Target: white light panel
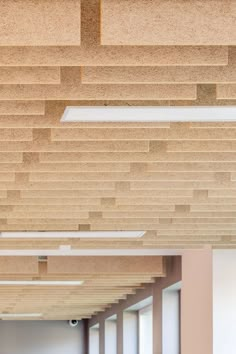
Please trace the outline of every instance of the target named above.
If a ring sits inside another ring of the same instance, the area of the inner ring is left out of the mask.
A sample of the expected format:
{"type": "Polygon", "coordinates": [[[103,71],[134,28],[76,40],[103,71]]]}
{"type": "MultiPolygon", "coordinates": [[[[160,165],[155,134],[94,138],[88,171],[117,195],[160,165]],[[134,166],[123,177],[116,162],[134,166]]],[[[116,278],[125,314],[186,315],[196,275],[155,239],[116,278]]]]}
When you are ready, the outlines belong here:
{"type": "Polygon", "coordinates": [[[103,106],[99,107],[89,106],[67,106],[61,119],[61,122],[187,122],[213,122],[236,121],[236,106],[213,106],[177,107],[159,107],[151,106],[153,107],[137,106],[103,106]]]}
{"type": "Polygon", "coordinates": [[[0,313],[0,318],[19,318],[23,317],[21,318],[34,317],[40,317],[44,316],[40,313],[19,313],[15,314],[17,313],[12,314],[8,313],[7,314],[5,313],[0,313]]]}
{"type": "Polygon", "coordinates": [[[161,249],[157,248],[153,249],[72,249],[69,251],[63,251],[59,248],[57,249],[0,249],[0,256],[102,256],[100,257],[109,256],[180,256],[184,253],[182,249],[161,249]]]}
{"type": "Polygon", "coordinates": [[[31,280],[28,281],[24,280],[0,280],[0,286],[7,286],[11,285],[16,286],[79,286],[83,284],[83,281],[79,280],[67,281],[55,281],[31,280]]]}
{"type": "Polygon", "coordinates": [[[2,232],[0,235],[1,238],[13,238],[18,239],[18,238],[22,239],[29,238],[37,238],[44,239],[42,238],[51,239],[56,239],[79,238],[77,239],[84,238],[92,238],[96,239],[111,238],[111,239],[116,238],[139,238],[144,235],[145,231],[80,231],[76,232],[70,232],[2,232]]]}

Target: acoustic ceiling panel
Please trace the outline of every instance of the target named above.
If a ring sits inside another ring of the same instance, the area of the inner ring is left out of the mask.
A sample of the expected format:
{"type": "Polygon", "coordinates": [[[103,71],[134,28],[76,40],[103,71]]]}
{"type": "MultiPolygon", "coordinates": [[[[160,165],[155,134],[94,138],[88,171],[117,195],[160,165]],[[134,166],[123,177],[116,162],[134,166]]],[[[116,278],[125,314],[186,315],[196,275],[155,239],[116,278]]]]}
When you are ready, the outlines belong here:
{"type": "Polygon", "coordinates": [[[4,257],[0,257],[0,272],[1,276],[4,275],[8,276],[10,274],[18,274],[23,275],[28,274],[37,275],[39,270],[38,267],[38,258],[36,257],[6,257],[2,256],[4,257]]]}
{"type": "Polygon", "coordinates": [[[45,0],[41,1],[33,0],[7,0],[9,1],[1,0],[0,5],[1,10],[0,15],[0,46],[36,46],[59,45],[80,45],[80,0],[45,0]]]}
{"type": "Polygon", "coordinates": [[[162,106],[167,107],[236,106],[236,59],[234,22],[235,0],[202,1],[120,0],[51,0],[0,1],[0,181],[0,231],[33,231],[148,230],[142,239],[95,240],[91,239],[26,239],[11,240],[0,238],[0,249],[57,249],[63,244],[76,248],[118,248],[195,247],[210,243],[217,247],[230,247],[236,244],[236,208],[235,183],[236,161],[235,156],[236,122],[196,122],[174,123],[167,122],[60,123],[61,118],[67,106],[162,106]]]}
{"type": "Polygon", "coordinates": [[[236,45],[236,24],[235,20],[236,4],[236,0],[214,0],[210,1],[200,0],[197,1],[193,0],[186,1],[180,0],[175,1],[157,0],[102,0],[101,43],[104,45],[223,45],[227,43],[230,45],[236,45]]]}
{"type": "Polygon", "coordinates": [[[0,257],[0,314],[4,314],[3,319],[7,318],[15,321],[18,313],[19,318],[26,320],[35,317],[47,320],[61,320],[89,318],[94,314],[103,310],[112,304],[124,299],[130,294],[134,294],[138,289],[143,288],[144,284],[153,283],[156,277],[166,277],[166,272],[165,259],[162,257],[150,257],[146,256],[144,261],[143,257],[108,257],[108,261],[111,268],[107,267],[106,257],[101,257],[98,266],[94,265],[97,261],[97,257],[71,257],[50,257],[39,262],[37,257],[0,257]],[[144,271],[140,272],[144,266],[144,271]],[[66,271],[63,271],[64,266],[66,271]]]}

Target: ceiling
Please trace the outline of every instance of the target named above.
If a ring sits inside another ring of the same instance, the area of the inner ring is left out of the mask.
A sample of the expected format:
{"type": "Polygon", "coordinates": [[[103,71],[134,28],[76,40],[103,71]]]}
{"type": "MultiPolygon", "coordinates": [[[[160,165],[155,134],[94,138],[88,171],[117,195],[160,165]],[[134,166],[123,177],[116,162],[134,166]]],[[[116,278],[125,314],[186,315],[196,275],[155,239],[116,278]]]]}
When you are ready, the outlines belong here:
{"type": "MultiPolygon", "coordinates": [[[[0,231],[32,231],[146,230],[145,237],[135,240],[64,240],[74,248],[168,248],[197,247],[209,243],[217,247],[231,247],[236,243],[236,123],[59,123],[66,106],[86,105],[203,106],[236,104],[236,26],[232,16],[236,6],[236,0],[191,1],[137,0],[86,0],[45,0],[41,3],[35,0],[1,1],[0,29],[0,231]],[[222,20],[222,12],[227,20],[222,20]]],[[[61,244],[61,240],[5,240],[0,240],[0,249],[55,249],[61,244]]]]}
{"type": "Polygon", "coordinates": [[[156,277],[162,277],[166,276],[165,259],[162,257],[132,257],[48,257],[48,259],[39,262],[37,257],[0,257],[0,319],[15,320],[28,320],[37,319],[54,320],[83,319],[91,317],[95,313],[102,311],[122,299],[125,299],[128,294],[134,294],[138,289],[143,288],[145,284],[154,282],[156,277]],[[46,281],[55,280],[80,280],[84,283],[80,286],[30,285],[1,285],[1,280],[42,280],[46,281]],[[41,315],[39,318],[23,317],[14,318],[14,316],[5,318],[3,314],[37,314],[41,315]]]}
{"type": "MultiPolygon", "coordinates": [[[[0,0],[0,231],[74,231],[145,230],[145,235],[138,239],[0,239],[0,251],[8,250],[60,250],[60,246],[71,246],[71,250],[118,249],[191,248],[211,244],[216,248],[236,247],[236,123],[59,123],[66,106],[216,106],[236,105],[236,0],[189,1],[143,0],[0,0]]],[[[74,287],[30,286],[0,286],[0,313],[43,313],[42,319],[86,318],[127,296],[158,276],[165,276],[165,261],[160,257],[138,259],[134,257],[99,258],[85,257],[49,257],[42,262],[36,257],[0,257],[0,280],[84,280],[83,285],[74,287]]]]}

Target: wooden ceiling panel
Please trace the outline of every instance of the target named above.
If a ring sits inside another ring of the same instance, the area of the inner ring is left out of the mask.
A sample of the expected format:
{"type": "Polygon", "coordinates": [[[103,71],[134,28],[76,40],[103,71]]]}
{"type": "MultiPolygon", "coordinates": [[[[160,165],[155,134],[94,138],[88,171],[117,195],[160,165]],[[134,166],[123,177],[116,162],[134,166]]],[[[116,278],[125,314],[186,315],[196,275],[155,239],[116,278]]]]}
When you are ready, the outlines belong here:
{"type": "MultiPolygon", "coordinates": [[[[77,66],[163,66],[169,65],[172,66],[180,65],[191,66],[205,66],[212,65],[223,66],[228,64],[228,46],[101,46],[99,42],[92,45],[74,46],[40,46],[8,47],[10,46],[1,47],[0,58],[0,65],[5,66],[60,66],[64,67],[77,66]]],[[[88,3],[92,3],[92,0],[89,0],[88,3]]],[[[236,51],[232,48],[233,54],[236,51]]],[[[81,44],[87,39],[88,35],[81,44]]],[[[86,0],[80,0],[83,2],[86,0]]]]}
{"type": "Polygon", "coordinates": [[[123,273],[127,275],[135,273],[139,275],[154,273],[162,276],[165,271],[164,259],[161,257],[156,257],[136,256],[131,257],[127,256],[115,257],[110,256],[102,257],[98,256],[90,257],[83,256],[85,257],[72,257],[66,258],[64,262],[61,257],[48,257],[48,274],[71,274],[80,273],[82,274],[91,273],[95,275],[100,273],[105,274],[112,274],[123,273]]]}
{"type": "Polygon", "coordinates": [[[1,101],[0,108],[0,113],[1,120],[2,122],[3,116],[7,116],[7,119],[11,119],[12,116],[16,115],[18,120],[21,116],[35,116],[42,115],[42,117],[45,113],[45,102],[41,101],[19,101],[13,100],[15,101],[1,101]]]}
{"type": "MultiPolygon", "coordinates": [[[[94,66],[95,67],[90,66],[84,67],[82,71],[82,83],[87,84],[147,84],[145,83],[152,84],[161,83],[165,84],[172,83],[192,84],[201,82],[205,84],[226,83],[224,82],[236,83],[236,67],[235,63],[231,62],[229,64],[223,67],[217,66],[168,66],[164,67],[152,66],[141,66],[133,67],[129,66],[125,67],[115,66],[108,66],[104,67],[94,66]]],[[[232,59],[236,60],[236,57],[232,59]]]]}
{"type": "Polygon", "coordinates": [[[166,260],[162,257],[98,257],[55,257],[51,257],[39,262],[37,257],[0,257],[0,282],[5,280],[12,281],[69,281],[78,280],[84,282],[80,285],[30,285],[20,284],[4,285],[0,283],[0,313],[10,314],[15,313],[37,313],[41,314],[40,319],[51,320],[63,320],[88,318],[97,312],[102,311],[114,303],[126,298],[128,294],[133,294],[145,284],[152,283],[156,277],[166,277],[166,260]]]}
{"type": "Polygon", "coordinates": [[[236,99],[236,85],[232,84],[218,84],[217,87],[217,97],[218,99],[222,99],[229,100],[236,99]]]}
{"type": "Polygon", "coordinates": [[[39,2],[36,0],[10,0],[6,1],[2,0],[0,2],[1,11],[0,16],[0,46],[25,46],[30,45],[34,46],[41,45],[80,45],[80,0],[46,0],[39,2]]]}
{"type": "Polygon", "coordinates": [[[0,100],[61,100],[126,100],[194,100],[197,98],[196,85],[188,85],[170,84],[162,85],[158,84],[154,85],[104,85],[83,85],[77,82],[72,82],[59,85],[0,85],[0,100]]]}
{"type": "Polygon", "coordinates": [[[22,66],[24,67],[0,67],[0,84],[60,84],[60,67],[28,67],[22,66]]]}
{"type": "Polygon", "coordinates": [[[172,2],[161,0],[102,0],[101,41],[102,45],[221,45],[225,43],[232,45],[236,45],[236,28],[235,22],[236,0],[219,0],[207,1],[203,0],[195,1],[196,0],[184,1],[179,0],[172,2]]]}
{"type": "MultiPolygon", "coordinates": [[[[135,240],[66,240],[75,248],[142,248],[165,247],[198,247],[210,242],[215,247],[235,247],[236,187],[236,123],[66,123],[59,122],[66,106],[124,106],[230,106],[236,104],[236,58],[233,17],[236,4],[235,0],[171,2],[161,0],[113,1],[87,0],[11,1],[1,1],[0,68],[0,231],[138,230],[142,229],[147,231],[143,238],[135,240]]],[[[12,240],[0,239],[0,249],[51,249],[60,247],[60,240],[12,240]]]]}
{"type": "Polygon", "coordinates": [[[36,257],[12,257],[7,256],[5,257],[0,257],[0,274],[2,275],[17,274],[21,275],[24,274],[31,274],[33,275],[38,274],[39,269],[38,266],[38,258],[36,257]]]}

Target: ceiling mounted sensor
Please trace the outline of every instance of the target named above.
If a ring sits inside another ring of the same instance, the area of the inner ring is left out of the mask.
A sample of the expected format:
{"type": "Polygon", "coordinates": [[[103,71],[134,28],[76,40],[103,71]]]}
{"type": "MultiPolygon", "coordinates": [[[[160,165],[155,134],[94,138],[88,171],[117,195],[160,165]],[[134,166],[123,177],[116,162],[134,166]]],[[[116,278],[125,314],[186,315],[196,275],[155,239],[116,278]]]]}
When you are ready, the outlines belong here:
{"type": "Polygon", "coordinates": [[[80,280],[76,280],[66,281],[68,280],[62,281],[59,280],[57,281],[52,280],[54,281],[32,280],[28,280],[30,281],[22,280],[0,280],[0,286],[64,286],[79,286],[83,284],[84,282],[80,280]]]}
{"type": "Polygon", "coordinates": [[[141,238],[145,233],[145,231],[79,231],[77,232],[69,231],[67,232],[2,232],[0,235],[1,238],[13,238],[17,239],[36,238],[44,239],[42,238],[51,239],[59,239],[76,238],[80,239],[81,238],[106,239],[123,238],[141,238]]]}
{"type": "Polygon", "coordinates": [[[213,122],[236,121],[236,106],[205,106],[185,107],[179,106],[165,107],[151,106],[153,107],[139,106],[102,106],[98,107],[90,106],[67,106],[61,119],[61,123],[72,122],[147,122],[213,122]]]}
{"type": "Polygon", "coordinates": [[[78,326],[79,322],[78,320],[70,320],[68,321],[70,326],[70,327],[74,327],[78,326]]]}

